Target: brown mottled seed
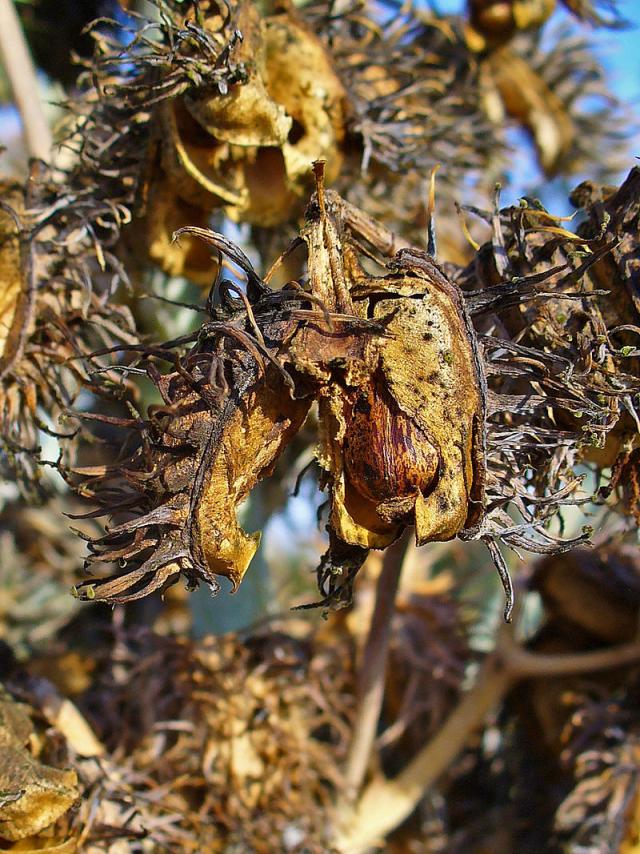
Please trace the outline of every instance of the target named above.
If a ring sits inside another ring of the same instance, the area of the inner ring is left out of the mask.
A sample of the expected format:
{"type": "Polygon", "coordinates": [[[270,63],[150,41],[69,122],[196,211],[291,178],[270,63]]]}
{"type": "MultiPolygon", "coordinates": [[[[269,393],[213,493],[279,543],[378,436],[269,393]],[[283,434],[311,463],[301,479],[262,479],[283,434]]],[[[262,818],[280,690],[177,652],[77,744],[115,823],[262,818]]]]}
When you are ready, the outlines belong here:
{"type": "Polygon", "coordinates": [[[346,473],[351,483],[359,493],[372,502],[378,502],[399,497],[415,496],[418,492],[427,493],[437,474],[439,457],[428,436],[415,422],[400,411],[380,377],[375,377],[370,385],[359,394],[352,406],[344,441],[344,449],[346,473]]]}

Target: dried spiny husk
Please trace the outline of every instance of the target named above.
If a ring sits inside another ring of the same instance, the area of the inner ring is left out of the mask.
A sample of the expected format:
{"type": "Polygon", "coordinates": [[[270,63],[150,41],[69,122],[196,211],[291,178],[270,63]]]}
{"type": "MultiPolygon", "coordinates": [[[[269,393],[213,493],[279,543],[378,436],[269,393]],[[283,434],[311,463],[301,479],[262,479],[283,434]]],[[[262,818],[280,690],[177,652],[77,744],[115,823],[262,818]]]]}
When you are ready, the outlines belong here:
{"type": "Polygon", "coordinates": [[[108,296],[124,272],[87,225],[95,215],[104,229],[116,229],[120,213],[101,201],[92,206],[36,166],[25,188],[6,182],[0,215],[0,266],[5,288],[3,293],[0,368],[0,441],[4,454],[3,462],[16,472],[20,484],[27,492],[40,481],[40,432],[49,433],[60,439],[74,437],[56,432],[57,420],[66,407],[71,406],[83,387],[107,393],[99,375],[90,375],[78,358],[114,341],[133,340],[132,321],[126,308],[111,303],[108,296]]]}
{"type": "Polygon", "coordinates": [[[482,394],[484,380],[475,337],[460,294],[429,257],[415,250],[396,254],[393,272],[380,277],[368,276],[356,265],[354,251],[341,242],[335,217],[340,215],[339,198],[329,193],[327,205],[314,208],[302,236],[308,244],[311,288],[329,310],[363,319],[363,331],[345,339],[344,333],[318,332],[311,327],[298,335],[292,346],[292,357],[298,370],[317,377],[321,385],[319,459],[331,492],[330,527],[342,542],[363,548],[383,548],[391,543],[408,523],[415,525],[417,543],[449,539],[476,521],[482,512],[483,444],[484,406],[482,394]],[[365,322],[373,323],[375,331],[367,334],[365,322]]]}
{"type": "Polygon", "coordinates": [[[556,5],[556,0],[505,0],[467,0],[469,24],[467,32],[467,39],[471,49],[480,51],[503,43],[511,39],[517,31],[541,26],[552,14],[556,5]]]}
{"type": "Polygon", "coordinates": [[[632,678],[626,688],[603,699],[596,696],[588,697],[575,709],[565,732],[565,749],[563,753],[563,768],[571,775],[573,785],[555,812],[554,831],[566,850],[613,851],[630,854],[637,848],[640,837],[640,792],[638,776],[635,771],[640,760],[640,738],[635,711],[637,707],[639,689],[637,678],[632,678]]]}
{"type": "MultiPolygon", "coordinates": [[[[598,332],[606,338],[598,342],[606,351],[613,370],[623,378],[629,375],[637,380],[640,373],[640,286],[638,272],[640,265],[640,249],[637,236],[638,218],[640,214],[640,169],[634,167],[619,188],[583,183],[573,193],[570,199],[589,216],[577,229],[579,236],[598,245],[611,247],[607,253],[599,255],[590,266],[586,278],[588,290],[604,292],[595,300],[603,322],[598,332]]],[[[601,465],[612,464],[619,453],[625,454],[638,447],[638,416],[635,411],[633,394],[622,396],[621,419],[615,430],[609,434],[603,453],[597,460],[601,465]]]]}
{"type": "Polygon", "coordinates": [[[0,297],[0,374],[6,371],[18,355],[22,339],[27,330],[30,299],[25,280],[24,261],[20,236],[20,216],[24,211],[24,196],[22,186],[5,181],[0,181],[0,195],[5,206],[0,209],[0,280],[2,284],[2,293],[0,297]]]}
{"type": "Polygon", "coordinates": [[[0,836],[3,840],[16,841],[35,835],[56,821],[73,806],[80,794],[76,770],[52,767],[37,758],[33,725],[25,705],[15,701],[0,684],[0,836]]]}
{"type": "MultiPolygon", "coordinates": [[[[564,541],[547,529],[561,505],[587,500],[575,496],[581,481],[574,470],[579,444],[600,441],[617,420],[619,388],[589,350],[594,341],[584,332],[577,350],[558,333],[557,341],[522,343],[522,324],[513,329],[514,340],[484,333],[481,344],[470,318],[519,312],[544,303],[544,291],[565,270],[572,286],[583,277],[589,264],[570,269],[524,250],[528,235],[549,234],[572,245],[597,245],[561,230],[547,212],[526,208],[507,221],[522,231],[509,266],[497,247],[505,247],[504,219],[494,214],[495,244],[479,251],[477,262],[456,275],[468,292],[463,294],[424,251],[403,246],[393,234],[323,186],[321,164],[316,164],[318,191],[297,244],[307,244],[309,283],[271,291],[259,278],[242,252],[219,234],[190,228],[239,265],[248,276],[247,297],[228,282],[220,282],[220,305],[195,336],[194,349],[181,356],[178,342],[160,348],[137,348],[149,358],[169,360],[176,372],[163,378],[150,372],[166,403],[145,421],[122,426],[142,428],[142,445],[130,461],[101,475],[94,493],[107,514],[125,505],[129,515],[93,544],[91,562],[130,561],[115,578],[80,585],[82,596],[122,602],[165,587],[184,573],[192,584],[203,578],[215,589],[216,573],[240,582],[258,542],[237,527],[236,508],[299,429],[313,399],[319,400],[319,461],[323,471],[322,486],[330,489],[329,547],[318,574],[328,602],[344,598],[369,548],[385,548],[408,526],[415,526],[417,543],[461,537],[486,540],[507,586],[509,577],[494,541],[547,554],[566,549],[588,534],[564,541]],[[380,274],[366,273],[360,260],[365,256],[379,264],[380,274]]],[[[568,293],[562,299],[588,300],[586,296],[568,293]]]]}
{"type": "MultiPolygon", "coordinates": [[[[467,0],[468,13],[467,40],[471,49],[475,51],[481,51],[504,44],[521,31],[541,28],[557,8],[557,0],[467,0]]],[[[625,22],[618,13],[616,0],[597,0],[593,3],[588,0],[561,0],[561,4],[577,18],[595,25],[615,27],[625,26],[625,22]],[[599,14],[597,10],[598,5],[604,6],[609,14],[606,18],[599,14]]]]}
{"type": "MultiPolygon", "coordinates": [[[[603,147],[597,144],[594,135],[608,135],[611,151],[608,157],[610,172],[615,169],[616,149],[624,129],[616,113],[616,103],[608,91],[603,70],[585,42],[572,36],[568,29],[558,30],[545,45],[541,45],[541,26],[553,11],[555,0],[528,0],[496,3],[484,0],[470,0],[470,23],[466,31],[467,46],[478,55],[478,93],[482,107],[498,133],[510,118],[529,133],[536,150],[538,160],[545,174],[576,173],[584,167],[585,161],[603,167],[599,154],[603,147]],[[590,96],[593,100],[585,110],[579,103],[590,96]]],[[[606,23],[595,15],[579,14],[577,4],[573,11],[581,17],[588,17],[594,23],[606,23]]]]}
{"type": "Polygon", "coordinates": [[[320,402],[318,459],[323,471],[321,485],[330,491],[329,548],[318,571],[320,589],[333,604],[349,599],[351,585],[368,549],[388,547],[408,525],[414,527],[417,543],[480,536],[484,511],[486,389],[479,346],[461,294],[425,252],[408,248],[395,251],[395,236],[322,186],[322,164],[316,164],[317,195],[307,211],[307,224],[300,235],[307,245],[309,290],[323,311],[316,311],[291,342],[288,356],[298,373],[314,385],[320,402]],[[379,259],[383,274],[367,275],[359,261],[361,239],[393,259],[387,263],[379,259]]]}
{"type": "Polygon", "coordinates": [[[638,421],[634,401],[637,390],[637,311],[634,299],[638,249],[636,229],[640,172],[634,168],[620,189],[605,188],[604,192],[585,184],[576,195],[589,213],[589,219],[573,234],[564,223],[532,203],[505,210],[493,216],[494,240],[481,249],[476,263],[466,270],[465,281],[485,287],[516,277],[539,277],[540,286],[548,293],[545,299],[522,303],[500,313],[500,324],[521,344],[574,363],[572,377],[564,388],[567,392],[581,374],[582,392],[558,407],[554,420],[561,433],[574,432],[579,455],[601,470],[619,460],[613,483],[602,494],[609,492],[620,483],[620,475],[626,471],[627,507],[634,515],[637,498],[633,490],[634,450],[638,445],[638,421]]]}
{"type": "MultiPolygon", "coordinates": [[[[164,400],[163,406],[151,408],[140,447],[128,461],[107,471],[96,471],[97,480],[82,487],[85,494],[92,494],[117,523],[91,545],[89,564],[123,561],[121,571],[112,578],[85,581],[76,588],[81,598],[121,602],[140,598],[176,582],[182,572],[193,587],[202,579],[216,592],[216,576],[228,577],[236,589],[257,549],[260,534],[246,534],[236,520],[237,508],[257,482],[270,473],[279,454],[303,423],[312,401],[299,388],[292,394],[293,380],[276,358],[299,324],[291,315],[306,297],[295,290],[284,294],[268,292],[260,286],[262,295],[251,306],[246,298],[231,298],[231,290],[196,336],[197,344],[184,355],[166,353],[167,360],[175,364],[177,371],[161,376],[156,369],[149,372],[164,400]],[[129,507],[124,517],[117,518],[121,506],[129,507]],[[285,302],[281,315],[276,309],[285,302]]],[[[210,242],[227,251],[258,281],[247,259],[224,239],[211,233],[210,242]]],[[[90,477],[92,471],[84,469],[79,474],[90,477]]]]}
{"type": "Polygon", "coordinates": [[[172,231],[185,224],[206,225],[212,208],[204,209],[181,197],[177,187],[168,182],[160,164],[164,132],[160,118],[168,105],[188,93],[227,92],[231,82],[245,79],[244,67],[232,61],[233,45],[238,41],[226,12],[220,16],[210,15],[208,30],[184,17],[185,6],[154,0],[159,14],[148,19],[99,19],[91,34],[97,45],[93,57],[78,80],[78,93],[66,103],[69,115],[68,142],[77,155],[67,183],[84,194],[87,186],[95,187],[94,198],[105,200],[126,224],[133,221],[120,237],[118,248],[133,279],[140,277],[146,255],[173,275],[184,275],[209,286],[213,277],[203,246],[185,236],[181,246],[171,246],[172,231]],[[123,49],[123,32],[131,37],[123,49]]]}

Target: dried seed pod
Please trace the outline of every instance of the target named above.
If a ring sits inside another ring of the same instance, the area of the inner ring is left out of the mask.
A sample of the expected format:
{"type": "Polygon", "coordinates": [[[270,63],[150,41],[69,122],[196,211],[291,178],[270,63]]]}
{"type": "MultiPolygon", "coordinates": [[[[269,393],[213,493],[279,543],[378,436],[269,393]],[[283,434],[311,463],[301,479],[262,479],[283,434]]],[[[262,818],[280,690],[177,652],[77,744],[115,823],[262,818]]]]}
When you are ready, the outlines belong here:
{"type": "MultiPolygon", "coordinates": [[[[551,17],[557,6],[556,0],[467,0],[469,24],[466,37],[472,50],[481,51],[504,43],[521,31],[540,27],[551,17]]],[[[617,10],[616,0],[597,0],[593,3],[588,0],[561,0],[562,4],[575,16],[581,20],[600,26],[619,27],[625,24],[617,10]],[[608,11],[609,17],[604,17],[597,12],[598,4],[608,11]]]]}
{"type": "Polygon", "coordinates": [[[501,313],[500,322],[505,330],[523,344],[574,362],[576,371],[585,375],[586,404],[601,407],[601,417],[588,425],[582,420],[586,410],[577,401],[572,414],[567,410],[557,421],[566,429],[583,431],[579,452],[582,458],[596,465],[599,471],[617,462],[611,483],[599,491],[604,498],[621,485],[629,513],[634,516],[638,492],[634,489],[635,450],[638,446],[638,416],[635,402],[638,386],[638,320],[635,274],[638,253],[636,225],[640,195],[640,170],[634,168],[619,189],[583,184],[571,196],[589,216],[575,233],[568,231],[563,222],[542,209],[539,204],[524,200],[520,207],[484,215],[493,223],[493,242],[482,247],[476,260],[460,278],[463,288],[494,286],[497,281],[520,276],[542,276],[547,294],[543,300],[521,303],[501,313]]]}
{"type": "Polygon", "coordinates": [[[77,801],[80,793],[76,771],[57,769],[41,762],[28,750],[33,726],[23,704],[16,703],[0,685],[0,836],[5,840],[15,841],[34,835],[55,822],[77,801]]]}
{"type": "Polygon", "coordinates": [[[471,48],[478,51],[501,44],[511,39],[517,31],[542,26],[553,12],[556,5],[556,0],[505,0],[467,0],[469,27],[467,33],[467,39],[471,48]]]}
{"type": "Polygon", "coordinates": [[[637,766],[640,744],[635,712],[638,700],[638,683],[636,677],[626,688],[603,699],[596,696],[584,698],[582,704],[576,706],[565,731],[564,770],[570,773],[573,784],[555,813],[554,829],[559,840],[569,850],[614,850],[630,854],[638,844],[640,791],[634,770],[637,766]]]}
{"type": "Polygon", "coordinates": [[[195,91],[163,103],[159,109],[161,132],[162,164],[174,193],[185,202],[207,212],[221,208],[231,219],[267,227],[286,222],[309,188],[309,164],[319,156],[329,161],[335,178],[342,162],[341,147],[344,131],[346,94],[320,41],[292,7],[281,7],[278,13],[262,17],[254,3],[245,0],[234,5],[223,29],[219,29],[221,19],[215,3],[203,16],[204,30],[223,52],[225,34],[229,34],[232,60],[236,73],[221,92],[195,91]],[[242,34],[234,43],[232,33],[242,34]]]}
{"type": "MultiPolygon", "coordinates": [[[[78,779],[78,803],[44,834],[35,832],[21,846],[44,851],[56,840],[69,840],[65,853],[80,847],[89,854],[99,854],[116,846],[128,849],[215,851],[224,850],[279,851],[284,839],[294,838],[311,854],[323,854],[331,848],[329,810],[344,789],[340,769],[347,752],[353,708],[353,646],[349,638],[332,631],[330,639],[311,630],[310,621],[287,621],[286,632],[277,625],[244,639],[228,634],[197,641],[163,637],[140,628],[119,630],[117,645],[108,633],[93,649],[91,674],[76,699],[86,718],[73,720],[100,739],[105,748],[99,758],[78,749],[77,731],[62,717],[38,728],[38,739],[55,762],[74,769],[65,773],[78,779]],[[204,816],[214,803],[217,819],[204,816]]],[[[45,680],[33,677],[33,667],[13,674],[8,689],[30,703],[36,719],[41,709],[45,680]]],[[[4,793],[13,793],[20,783],[4,764],[0,770],[4,793]]],[[[24,705],[11,704],[24,715],[24,705]]]]}
{"type": "Polygon", "coordinates": [[[545,175],[574,174],[586,169],[603,175],[612,174],[624,167],[622,158],[626,155],[620,143],[625,134],[625,119],[616,100],[608,90],[605,72],[584,38],[573,36],[568,28],[555,28],[544,42],[541,30],[524,31],[508,43],[491,50],[481,58],[479,68],[479,94],[481,105],[497,130],[512,121],[528,132],[534,145],[538,161],[545,175]],[[605,162],[597,153],[605,149],[608,153],[605,162]]]}
{"type": "Polygon", "coordinates": [[[394,271],[384,276],[368,276],[356,265],[353,250],[341,243],[338,221],[344,205],[336,195],[326,197],[320,182],[317,207],[312,210],[302,237],[308,245],[311,289],[329,310],[363,319],[362,333],[348,341],[326,333],[320,338],[313,327],[301,332],[292,345],[293,360],[300,372],[307,372],[321,381],[321,442],[319,457],[332,496],[331,527],[342,541],[363,548],[383,548],[392,542],[406,524],[415,524],[417,543],[449,539],[476,522],[482,512],[484,381],[475,335],[460,294],[428,256],[416,250],[400,250],[393,261],[394,271]],[[367,334],[366,321],[376,330],[367,334]]]}

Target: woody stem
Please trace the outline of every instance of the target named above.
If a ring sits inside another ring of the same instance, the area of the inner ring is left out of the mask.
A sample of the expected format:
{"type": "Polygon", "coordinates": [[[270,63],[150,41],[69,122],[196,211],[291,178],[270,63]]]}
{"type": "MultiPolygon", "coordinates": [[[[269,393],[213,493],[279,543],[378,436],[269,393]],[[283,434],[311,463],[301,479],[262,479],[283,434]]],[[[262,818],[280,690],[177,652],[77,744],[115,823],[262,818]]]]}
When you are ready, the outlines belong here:
{"type": "Polygon", "coordinates": [[[402,536],[386,550],[380,575],[377,582],[374,608],[367,638],[365,643],[358,682],[358,704],[351,743],[345,771],[346,788],[351,800],[356,798],[364,780],[371,756],[383,700],[388,653],[391,636],[391,625],[403,562],[411,531],[406,529],[402,536]]]}
{"type": "Polygon", "coordinates": [[[9,0],[0,0],[0,58],[8,79],[21,118],[26,145],[29,155],[48,162],[51,156],[52,140],[51,132],[43,111],[39,95],[35,68],[28,47],[14,4],[9,0]]]}

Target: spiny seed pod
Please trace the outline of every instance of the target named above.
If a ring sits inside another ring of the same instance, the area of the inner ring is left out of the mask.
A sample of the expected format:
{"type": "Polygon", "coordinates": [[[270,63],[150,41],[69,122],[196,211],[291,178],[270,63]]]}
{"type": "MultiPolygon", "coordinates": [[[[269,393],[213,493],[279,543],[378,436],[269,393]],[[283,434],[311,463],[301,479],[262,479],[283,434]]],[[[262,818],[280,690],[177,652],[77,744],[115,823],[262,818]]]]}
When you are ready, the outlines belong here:
{"type": "Polygon", "coordinates": [[[622,130],[603,82],[603,72],[584,45],[563,37],[551,52],[538,50],[538,28],[481,55],[469,48],[462,21],[394,7],[360,6],[337,9],[324,3],[294,7],[287,3],[260,5],[244,0],[199,3],[154,1],[160,13],[155,20],[118,21],[111,30],[103,20],[93,32],[97,53],[79,82],[83,96],[67,103],[73,120],[69,135],[79,157],[70,182],[75,188],[99,181],[101,195],[128,210],[134,221],[121,238],[120,251],[134,280],[140,271],[141,248],[170,275],[184,275],[208,287],[211,273],[206,253],[196,239],[185,233],[179,246],[171,242],[171,232],[187,224],[205,228],[216,214],[252,224],[253,239],[265,259],[276,255],[284,248],[277,224],[299,223],[309,188],[308,165],[315,158],[326,158],[328,177],[348,200],[361,207],[376,199],[371,213],[414,242],[419,239],[424,187],[413,176],[443,163],[442,218],[449,219],[449,235],[454,229],[453,188],[473,183],[483,198],[505,165],[505,126],[512,120],[531,131],[542,167],[549,172],[588,160],[602,163],[602,129],[611,137],[622,130]],[[597,96],[603,108],[590,125],[581,96],[597,96]],[[124,25],[131,40],[123,50],[121,34],[124,25]]]}
{"type": "Polygon", "coordinates": [[[573,35],[567,27],[552,29],[550,33],[536,29],[521,33],[508,43],[490,50],[479,57],[479,102],[498,134],[510,122],[514,122],[531,137],[541,169],[547,175],[574,174],[588,167],[593,174],[612,174],[620,168],[624,153],[620,144],[625,135],[625,119],[615,98],[609,93],[604,69],[595,56],[586,39],[573,35]],[[605,149],[607,153],[605,160],[598,153],[605,149]]]}
{"type": "MultiPolygon", "coordinates": [[[[479,51],[502,44],[512,38],[517,32],[540,27],[550,18],[557,6],[557,0],[467,0],[469,24],[467,31],[467,38],[471,49],[479,51]]],[[[588,0],[561,0],[562,4],[574,15],[581,20],[600,26],[619,27],[625,23],[618,12],[616,0],[596,0],[594,4],[588,0]],[[609,12],[609,17],[604,17],[595,10],[599,4],[609,12]]]]}
{"type": "Polygon", "coordinates": [[[128,563],[114,578],[83,582],[78,592],[85,598],[125,601],[165,587],[183,573],[192,585],[203,579],[216,590],[215,575],[225,575],[238,585],[257,546],[257,536],[245,534],[236,521],[236,508],[258,481],[270,473],[276,459],[301,425],[313,400],[319,401],[321,485],[330,491],[329,548],[318,574],[326,602],[343,600],[369,548],[383,548],[395,540],[406,526],[414,526],[418,544],[458,536],[486,541],[510,594],[508,575],[495,541],[544,553],[565,549],[585,536],[564,542],[548,531],[548,523],[562,504],[583,500],[572,497],[580,482],[572,470],[572,455],[584,432],[557,425],[579,411],[590,430],[605,432],[614,424],[606,384],[594,391],[589,370],[576,372],[569,358],[477,332],[471,318],[504,310],[536,295],[558,268],[510,280],[464,295],[425,251],[404,246],[393,234],[323,186],[323,164],[315,164],[317,192],[307,212],[307,223],[291,248],[307,245],[307,286],[293,282],[280,291],[271,291],[239,249],[219,234],[188,228],[225,254],[247,275],[247,294],[225,280],[218,281],[219,303],[196,335],[155,347],[135,347],[166,404],[121,426],[139,431],[138,447],[127,461],[107,471],[79,472],[97,478],[84,486],[118,522],[91,545],[90,563],[120,560],[128,563]],[[363,257],[380,267],[378,275],[364,271],[363,257]],[[173,371],[162,377],[155,366],[163,358],[173,371]],[[522,521],[515,522],[508,510],[517,511],[522,521]]]}
{"type": "MultiPolygon", "coordinates": [[[[354,708],[354,645],[346,633],[315,631],[308,621],[286,622],[241,639],[234,635],[209,636],[197,642],[155,634],[139,626],[118,629],[117,641],[106,620],[100,632],[102,642],[79,657],[77,630],[43,655],[14,668],[4,654],[0,694],[2,807],[0,825],[4,847],[18,850],[70,852],[79,848],[91,854],[117,849],[171,851],[280,851],[283,839],[294,838],[310,854],[323,854],[332,848],[327,813],[343,789],[340,768],[346,757],[354,708]],[[203,808],[215,801],[217,820],[203,820],[203,808]]],[[[96,638],[95,622],[86,637],[96,638]]]]}
{"type": "Polygon", "coordinates": [[[473,50],[482,50],[510,40],[517,31],[541,26],[552,14],[556,5],[556,0],[505,0],[467,0],[469,24],[467,35],[468,41],[473,50]]]}
{"type": "Polygon", "coordinates": [[[121,421],[121,427],[141,429],[140,441],[129,458],[114,468],[84,468],[75,472],[87,479],[82,493],[95,496],[118,521],[93,543],[88,564],[120,561],[123,571],[111,579],[83,583],[77,590],[82,597],[121,602],[139,598],[176,581],[182,572],[193,587],[202,579],[216,592],[216,576],[227,576],[237,588],[257,548],[260,534],[247,535],[237,523],[236,510],[259,479],[270,473],[279,454],[304,421],[312,400],[294,382],[277,357],[299,326],[295,315],[308,298],[300,289],[272,292],[264,288],[244,254],[219,235],[212,242],[246,272],[254,299],[250,302],[239,288],[226,280],[219,281],[220,303],[196,335],[181,342],[197,341],[184,356],[173,352],[176,343],[155,348],[133,348],[171,363],[174,371],[161,376],[153,363],[147,370],[165,403],[150,408],[147,421],[121,421]]]}
{"type": "Polygon", "coordinates": [[[291,7],[263,18],[251,1],[234,4],[223,31],[218,4],[212,4],[203,15],[204,32],[217,39],[222,52],[224,33],[240,33],[240,41],[233,45],[233,62],[241,76],[229,83],[228,90],[211,94],[204,92],[166,102],[161,108],[162,164],[178,197],[205,210],[220,208],[233,220],[273,227],[289,219],[292,205],[308,190],[308,163],[321,156],[330,160],[335,178],[341,165],[340,145],[344,132],[344,91],[320,42],[291,7]]]}

